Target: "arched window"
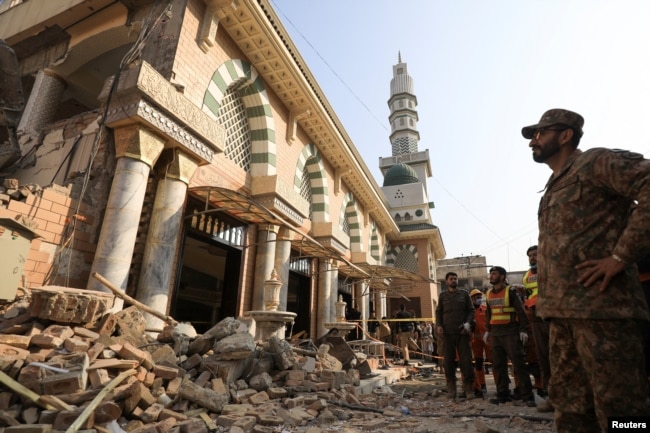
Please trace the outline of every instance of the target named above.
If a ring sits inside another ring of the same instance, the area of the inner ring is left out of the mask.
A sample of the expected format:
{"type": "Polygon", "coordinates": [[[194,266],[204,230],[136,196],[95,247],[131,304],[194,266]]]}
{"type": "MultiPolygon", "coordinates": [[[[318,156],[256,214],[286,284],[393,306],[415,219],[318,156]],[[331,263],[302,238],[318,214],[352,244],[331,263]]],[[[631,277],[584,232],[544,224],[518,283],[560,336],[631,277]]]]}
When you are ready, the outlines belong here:
{"type": "Polygon", "coordinates": [[[219,111],[218,120],[220,124],[224,127],[226,134],[226,143],[224,155],[246,171],[250,171],[251,157],[251,148],[250,144],[251,136],[249,122],[246,113],[246,108],[240,96],[240,87],[239,83],[246,83],[242,80],[230,87],[226,92],[223,97],[219,111]]]}
{"type": "Polygon", "coordinates": [[[417,258],[410,249],[403,249],[395,258],[395,267],[417,273],[418,269],[417,258]]]}
{"type": "Polygon", "coordinates": [[[308,164],[306,164],[303,170],[300,188],[300,194],[309,204],[309,219],[312,220],[312,192],[310,178],[308,170],[308,164]]]}

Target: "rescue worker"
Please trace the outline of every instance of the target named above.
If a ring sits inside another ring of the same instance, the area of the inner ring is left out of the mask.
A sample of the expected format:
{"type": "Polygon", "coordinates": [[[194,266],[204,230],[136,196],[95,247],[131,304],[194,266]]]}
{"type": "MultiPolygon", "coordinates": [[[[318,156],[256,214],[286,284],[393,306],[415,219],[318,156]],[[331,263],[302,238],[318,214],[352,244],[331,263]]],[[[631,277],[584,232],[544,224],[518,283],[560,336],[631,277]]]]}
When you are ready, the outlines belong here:
{"type": "Polygon", "coordinates": [[[473,386],[476,396],[483,395],[487,392],[484,367],[484,361],[491,362],[491,354],[489,345],[482,340],[486,331],[486,315],[487,307],[483,302],[483,293],[478,289],[474,289],[470,292],[470,296],[475,309],[472,344],[472,350],[474,358],[474,368],[475,378],[473,386]]]}
{"type": "Polygon", "coordinates": [[[550,322],[543,319],[536,314],[536,307],[538,296],[537,273],[537,244],[528,248],[527,252],[530,268],[523,276],[522,282],[527,295],[524,305],[531,323],[532,331],[532,339],[534,343],[534,348],[542,377],[541,390],[539,387],[537,392],[540,397],[547,398],[548,384],[551,374],[549,356],[549,337],[550,322]]]}
{"type": "Polygon", "coordinates": [[[491,337],[491,347],[494,373],[497,384],[497,396],[489,401],[495,405],[512,401],[509,390],[508,369],[508,358],[513,365],[514,373],[518,380],[518,386],[521,398],[526,405],[530,407],[536,406],[532,391],[532,384],[525,363],[524,346],[528,339],[527,329],[528,323],[522,303],[515,290],[506,283],[506,271],[503,267],[495,266],[490,269],[489,276],[492,288],[487,291],[486,331],[483,338],[485,343],[491,337]]]}
{"type": "Polygon", "coordinates": [[[594,148],[583,152],[577,148],[583,133],[584,118],[577,113],[563,109],[552,109],[545,112],[538,123],[521,128],[522,136],[528,140],[534,162],[547,164],[552,171],[539,205],[538,280],[539,293],[536,308],[537,315],[550,320],[550,353],[551,375],[548,394],[555,409],[554,419],[558,433],[608,432],[608,417],[647,416],[650,411],[646,402],[648,383],[644,376],[642,338],[642,322],[650,320],[650,315],[641,287],[636,263],[650,248],[650,160],[644,159],[642,155],[626,151],[594,148]]]}
{"type": "MultiPolygon", "coordinates": [[[[533,313],[531,309],[526,307],[526,303],[528,300],[527,292],[523,285],[518,284],[516,285],[511,285],[516,291],[519,296],[525,311],[528,324],[527,330],[526,331],[529,337],[524,347],[525,358],[525,362],[528,373],[534,377],[533,389],[538,391],[543,388],[543,381],[535,347],[535,341],[533,335],[532,327],[533,313]]],[[[521,400],[518,388],[518,381],[515,376],[515,388],[511,395],[512,395],[513,400],[521,400]]]]}

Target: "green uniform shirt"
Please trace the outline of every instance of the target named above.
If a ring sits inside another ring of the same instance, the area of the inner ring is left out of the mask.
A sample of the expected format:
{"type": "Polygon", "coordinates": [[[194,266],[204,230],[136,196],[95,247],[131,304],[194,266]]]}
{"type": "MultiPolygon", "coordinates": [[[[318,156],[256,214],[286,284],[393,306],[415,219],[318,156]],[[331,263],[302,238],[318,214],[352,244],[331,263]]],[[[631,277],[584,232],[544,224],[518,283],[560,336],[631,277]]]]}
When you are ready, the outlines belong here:
{"type": "Polygon", "coordinates": [[[577,149],[557,176],[551,176],[539,206],[538,284],[540,288],[536,314],[544,318],[619,319],[635,318],[649,320],[650,316],[641,288],[637,268],[632,264],[650,249],[650,161],[635,153],[598,148],[582,152],[577,149]],[[613,278],[604,292],[600,292],[597,285],[587,288],[577,282],[579,276],[574,266],[586,260],[606,258],[614,253],[631,264],[625,271],[613,278]],[[635,199],[638,203],[637,209],[630,213],[635,199]]]}

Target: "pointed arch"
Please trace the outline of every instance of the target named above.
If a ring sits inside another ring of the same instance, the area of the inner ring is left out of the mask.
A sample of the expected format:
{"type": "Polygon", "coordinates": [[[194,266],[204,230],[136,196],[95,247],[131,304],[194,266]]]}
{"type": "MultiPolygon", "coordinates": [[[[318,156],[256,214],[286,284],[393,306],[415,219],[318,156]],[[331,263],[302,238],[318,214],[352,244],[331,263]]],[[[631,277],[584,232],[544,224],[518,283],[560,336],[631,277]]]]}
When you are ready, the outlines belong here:
{"type": "Polygon", "coordinates": [[[346,221],[348,225],[350,234],[350,251],[363,251],[363,240],[358,208],[352,193],[348,192],[345,196],[341,209],[339,224],[343,227],[346,221]]]}
{"type": "Polygon", "coordinates": [[[379,238],[376,223],[373,219],[370,225],[371,226],[370,245],[370,253],[371,257],[378,261],[382,260],[381,259],[380,254],[380,249],[379,238]]]}
{"type": "Polygon", "coordinates": [[[325,169],[319,152],[314,144],[307,144],[303,149],[299,157],[296,167],[294,178],[294,187],[297,192],[300,192],[303,173],[306,168],[309,175],[312,197],[312,221],[323,222],[329,221],[329,199],[327,181],[325,174],[325,169]]]}
{"type": "Polygon", "coordinates": [[[214,72],[204,96],[202,110],[216,120],[218,115],[223,97],[227,90],[233,85],[239,86],[241,90],[240,95],[245,106],[251,133],[251,167],[250,171],[252,176],[262,176],[275,175],[277,171],[276,164],[276,154],[275,127],[268,95],[264,87],[263,80],[251,64],[241,59],[233,59],[225,62],[214,72]]]}
{"type": "Polygon", "coordinates": [[[408,244],[398,245],[393,248],[387,253],[386,264],[417,273],[418,271],[418,251],[416,245],[408,244]]]}

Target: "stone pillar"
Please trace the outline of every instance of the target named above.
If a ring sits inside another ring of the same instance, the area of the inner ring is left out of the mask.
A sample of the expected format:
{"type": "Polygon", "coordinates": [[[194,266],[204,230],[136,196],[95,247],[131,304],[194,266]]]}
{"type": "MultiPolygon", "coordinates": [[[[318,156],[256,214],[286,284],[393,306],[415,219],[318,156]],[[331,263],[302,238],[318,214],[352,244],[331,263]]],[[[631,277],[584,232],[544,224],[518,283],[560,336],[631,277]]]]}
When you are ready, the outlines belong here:
{"type": "Polygon", "coordinates": [[[331,271],[332,259],[322,259],[319,261],[318,282],[318,299],[317,304],[318,308],[317,323],[316,327],[317,331],[316,337],[318,338],[326,333],[327,329],[324,324],[331,321],[331,303],[332,297],[335,301],[337,296],[332,296],[332,286],[331,271]]]}
{"type": "MultiPolygon", "coordinates": [[[[183,211],[189,181],[198,166],[198,162],[179,149],[165,149],[158,164],[164,168],[165,177],[159,181],[148,231],[143,258],[136,299],[163,314],[167,314],[170,293],[175,260],[177,256],[182,223],[183,211]]],[[[144,313],[148,329],[161,329],[165,326],[162,320],[148,313],[144,313]]]]}
{"type": "Polygon", "coordinates": [[[386,290],[376,290],[374,293],[375,313],[377,318],[380,318],[386,316],[386,290]]]}
{"type": "Polygon", "coordinates": [[[17,129],[18,133],[41,133],[43,127],[47,125],[54,119],[67,84],[64,79],[52,72],[47,70],[41,70],[37,74],[34,84],[17,129]]]}
{"type": "Polygon", "coordinates": [[[330,309],[329,320],[330,322],[334,322],[337,320],[336,315],[336,303],[338,299],[338,262],[332,262],[329,274],[331,282],[331,295],[329,300],[330,304],[329,311],[330,309]]]}
{"type": "Polygon", "coordinates": [[[270,278],[275,262],[275,243],[279,227],[274,225],[266,224],[262,224],[258,226],[257,249],[255,264],[255,274],[252,301],[252,306],[251,310],[263,310],[264,306],[264,285],[266,280],[270,278]]]}
{"type": "MultiPolygon", "coordinates": [[[[150,171],[163,150],[165,140],[141,125],[131,125],[114,130],[117,163],[94,259],[90,273],[97,272],[118,288],[125,292],[145,194],[150,171]]],[[[99,281],[91,277],[87,286],[89,290],[109,291],[99,281]]],[[[113,311],[122,310],[123,301],[117,298],[113,311]]]]}
{"type": "Polygon", "coordinates": [[[361,281],[359,285],[360,287],[359,302],[362,322],[360,324],[363,330],[363,335],[362,333],[361,339],[366,339],[368,330],[367,327],[367,319],[369,318],[370,302],[370,287],[365,281],[361,281]]]}
{"type": "Polygon", "coordinates": [[[292,232],[283,227],[279,229],[275,247],[275,253],[274,266],[282,283],[280,291],[280,302],[279,311],[286,311],[287,307],[288,288],[290,267],[291,242],[292,232]]]}

